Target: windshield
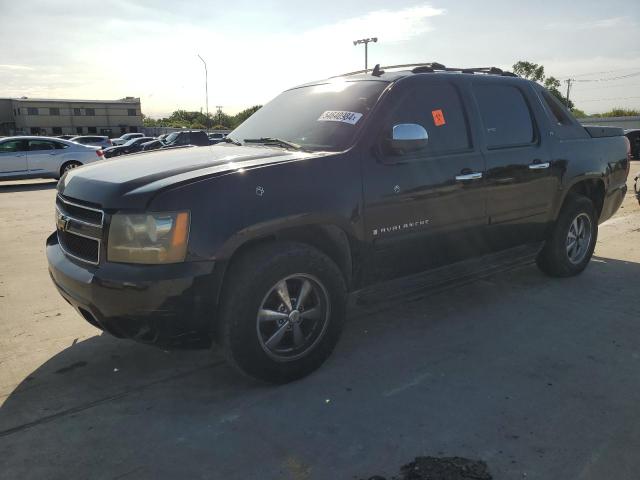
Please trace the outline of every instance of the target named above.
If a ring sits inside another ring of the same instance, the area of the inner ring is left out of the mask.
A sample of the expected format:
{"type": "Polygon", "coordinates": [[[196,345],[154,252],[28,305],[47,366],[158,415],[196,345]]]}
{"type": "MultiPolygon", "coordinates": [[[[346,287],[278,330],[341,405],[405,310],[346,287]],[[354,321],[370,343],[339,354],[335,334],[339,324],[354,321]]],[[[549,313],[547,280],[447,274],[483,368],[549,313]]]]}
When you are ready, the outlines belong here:
{"type": "Polygon", "coordinates": [[[172,133],[171,133],[163,139],[165,143],[170,143],[172,142],[178,137],[179,133],[180,132],[174,132],[172,133]]]}
{"type": "Polygon", "coordinates": [[[140,138],[138,138],[134,138],[129,140],[123,145],[128,146],[135,144],[139,139],[140,138]]]}
{"type": "Polygon", "coordinates": [[[293,89],[284,92],[260,109],[237,128],[228,137],[236,141],[243,142],[248,139],[276,138],[297,144],[307,150],[342,150],[350,146],[356,133],[388,83],[381,81],[368,81],[348,82],[341,80],[335,82],[293,89]]]}

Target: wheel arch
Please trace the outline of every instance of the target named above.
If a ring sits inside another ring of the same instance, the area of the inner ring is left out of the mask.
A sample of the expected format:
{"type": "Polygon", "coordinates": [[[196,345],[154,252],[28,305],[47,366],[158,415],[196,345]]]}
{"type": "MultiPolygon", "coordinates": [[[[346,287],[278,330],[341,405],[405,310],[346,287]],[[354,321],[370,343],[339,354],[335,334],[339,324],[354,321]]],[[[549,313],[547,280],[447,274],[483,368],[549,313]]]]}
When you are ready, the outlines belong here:
{"type": "Polygon", "coordinates": [[[357,248],[355,240],[342,228],[336,224],[322,223],[316,224],[300,225],[254,236],[235,246],[232,251],[228,252],[217,271],[217,290],[215,294],[216,305],[220,302],[220,297],[223,291],[225,279],[230,267],[242,256],[249,251],[264,244],[274,242],[296,242],[312,246],[326,255],[335,262],[342,273],[348,288],[354,284],[354,258],[357,248]]]}
{"type": "Polygon", "coordinates": [[[554,220],[558,218],[560,211],[571,194],[579,194],[589,198],[592,202],[598,218],[600,217],[603,209],[606,189],[604,180],[600,177],[584,177],[575,180],[572,184],[565,189],[565,192],[555,211],[554,220]]]}

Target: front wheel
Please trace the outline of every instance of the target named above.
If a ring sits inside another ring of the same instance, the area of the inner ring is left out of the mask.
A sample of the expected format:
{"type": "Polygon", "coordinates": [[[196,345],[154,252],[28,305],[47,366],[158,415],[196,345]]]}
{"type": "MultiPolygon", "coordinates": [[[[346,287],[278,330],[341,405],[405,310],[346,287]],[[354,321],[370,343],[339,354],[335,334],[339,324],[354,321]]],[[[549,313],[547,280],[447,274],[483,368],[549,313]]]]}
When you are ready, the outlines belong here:
{"type": "Polygon", "coordinates": [[[218,338],[230,363],[247,375],[272,383],[285,383],[305,376],[317,369],[328,357],[337,343],[344,321],[346,298],[346,286],[341,272],[334,262],[324,254],[313,247],[296,243],[275,243],[260,247],[245,254],[232,265],[225,284],[219,322],[218,338]]]}
{"type": "Polygon", "coordinates": [[[591,258],[596,244],[598,229],[597,218],[593,204],[587,197],[577,194],[570,194],[566,200],[551,233],[537,259],[537,264],[542,271],[552,276],[565,277],[577,275],[585,269],[591,258]]]}

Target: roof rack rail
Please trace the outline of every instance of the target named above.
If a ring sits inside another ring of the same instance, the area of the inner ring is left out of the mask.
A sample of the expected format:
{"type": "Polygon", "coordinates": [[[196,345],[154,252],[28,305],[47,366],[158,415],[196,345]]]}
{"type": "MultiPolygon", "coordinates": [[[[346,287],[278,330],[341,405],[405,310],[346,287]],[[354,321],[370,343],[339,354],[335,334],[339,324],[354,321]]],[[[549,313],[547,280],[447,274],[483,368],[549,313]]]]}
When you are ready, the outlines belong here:
{"type": "Polygon", "coordinates": [[[506,71],[496,67],[481,67],[467,68],[447,67],[437,62],[404,64],[385,66],[381,66],[377,63],[373,69],[361,70],[330,77],[333,78],[348,76],[371,72],[372,76],[381,76],[387,70],[395,69],[410,68],[412,73],[431,73],[440,71],[451,72],[460,72],[462,73],[496,75],[514,77],[518,77],[514,73],[506,71]]]}

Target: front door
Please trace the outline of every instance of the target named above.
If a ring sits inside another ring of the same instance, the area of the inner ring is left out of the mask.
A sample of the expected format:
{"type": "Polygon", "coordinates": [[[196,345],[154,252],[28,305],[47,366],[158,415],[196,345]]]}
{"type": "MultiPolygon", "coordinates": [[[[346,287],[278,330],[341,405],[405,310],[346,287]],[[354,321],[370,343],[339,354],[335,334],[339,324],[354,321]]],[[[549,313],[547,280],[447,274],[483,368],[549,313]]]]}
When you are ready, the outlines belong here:
{"type": "Polygon", "coordinates": [[[534,110],[539,108],[528,86],[516,81],[510,82],[504,79],[498,83],[493,79],[474,79],[472,88],[478,108],[479,120],[482,127],[483,152],[486,163],[487,211],[490,224],[488,231],[493,251],[542,240],[544,236],[555,191],[558,187],[558,164],[553,165],[547,143],[542,141],[540,128],[535,120],[534,110]]]}
{"type": "Polygon", "coordinates": [[[372,246],[373,260],[367,272],[367,281],[380,281],[421,271],[431,267],[453,262],[484,250],[483,230],[487,225],[483,184],[484,161],[480,151],[474,144],[459,86],[448,80],[430,79],[425,75],[416,76],[398,83],[385,102],[381,122],[374,134],[376,155],[364,160],[364,189],[366,237],[372,246]],[[401,154],[388,148],[394,125],[410,124],[422,126],[428,134],[427,146],[419,150],[401,154]]]}
{"type": "Polygon", "coordinates": [[[27,175],[27,141],[20,139],[13,140],[7,140],[0,143],[0,178],[21,177],[27,175]]]}

